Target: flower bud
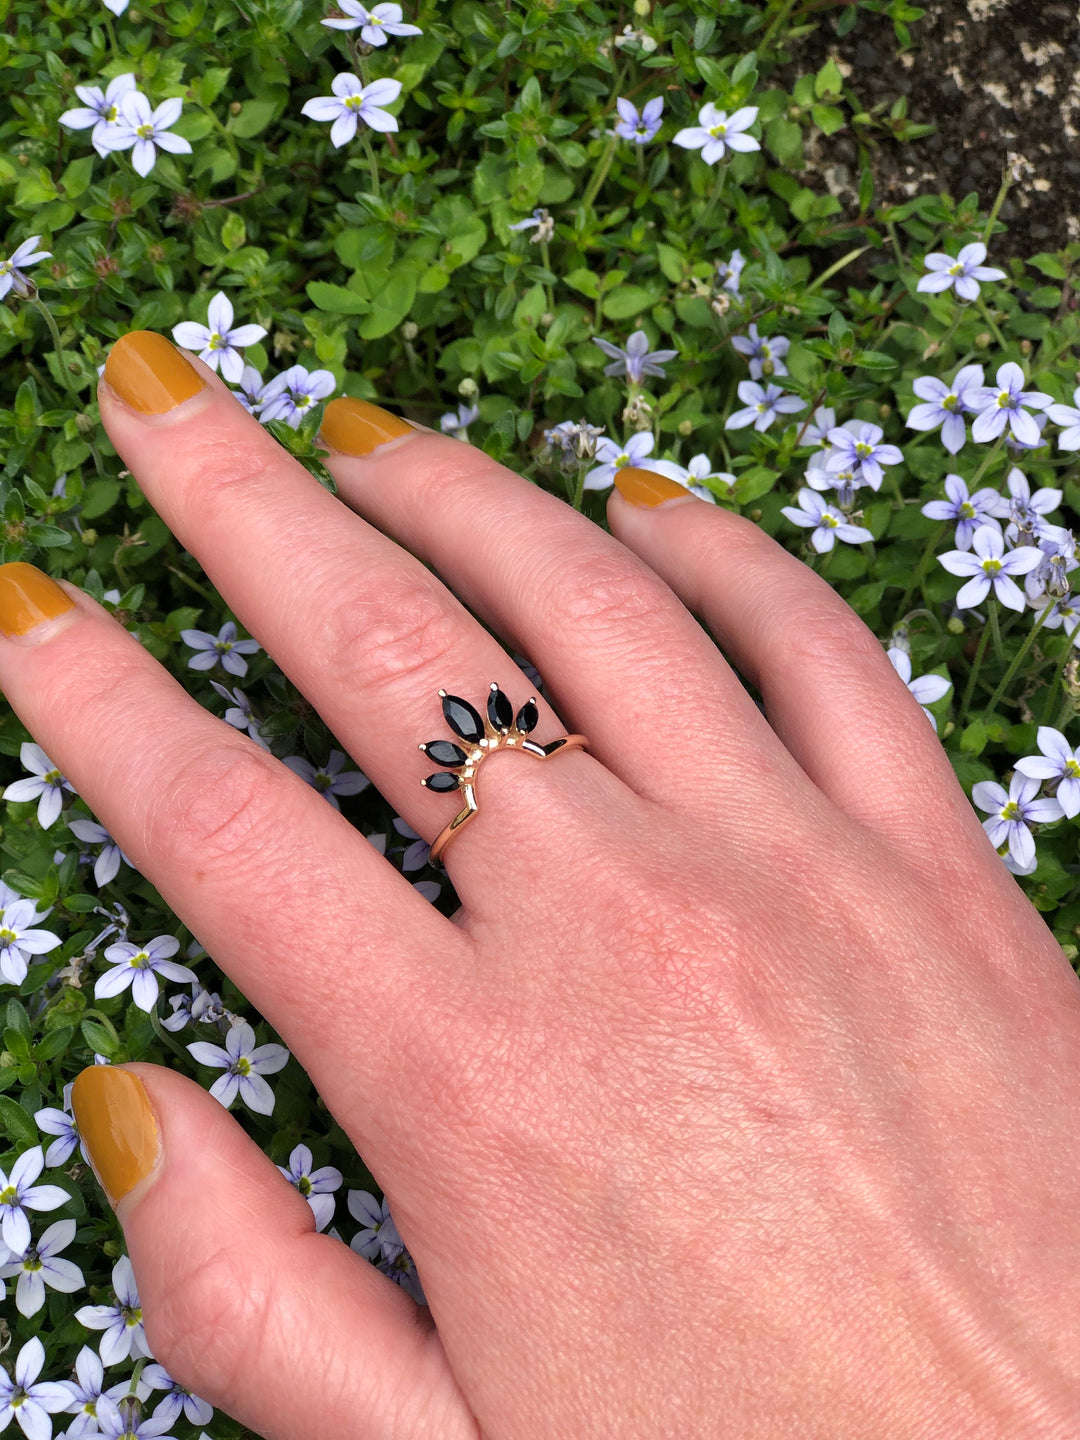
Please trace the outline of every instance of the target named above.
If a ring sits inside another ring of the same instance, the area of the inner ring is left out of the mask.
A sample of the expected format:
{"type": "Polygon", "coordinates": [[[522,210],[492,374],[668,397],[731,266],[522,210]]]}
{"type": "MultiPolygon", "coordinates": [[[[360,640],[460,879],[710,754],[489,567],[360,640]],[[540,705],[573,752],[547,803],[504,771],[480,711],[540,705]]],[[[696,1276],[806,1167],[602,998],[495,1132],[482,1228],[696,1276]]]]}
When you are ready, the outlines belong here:
{"type": "Polygon", "coordinates": [[[472,378],[466,377],[460,383],[458,387],[458,392],[461,397],[467,400],[472,400],[478,393],[478,385],[472,378]]]}
{"type": "Polygon", "coordinates": [[[1030,355],[1032,351],[1032,343],[1030,339],[1025,338],[1021,340],[1019,348],[1024,355],[1030,355]]]}
{"type": "Polygon", "coordinates": [[[651,6],[649,0],[634,0],[633,9],[633,13],[637,16],[643,18],[649,15],[651,6]]]}
{"type": "Polygon", "coordinates": [[[419,332],[419,328],[416,322],[408,320],[402,324],[401,329],[402,337],[406,342],[410,342],[415,339],[419,332]]]}
{"type": "Polygon", "coordinates": [[[880,419],[885,420],[891,415],[892,411],[891,405],[883,402],[878,408],[878,415],[880,419]]]}
{"type": "Polygon", "coordinates": [[[755,508],[749,512],[749,516],[750,520],[756,523],[762,519],[763,511],[759,508],[755,508]]]}
{"type": "Polygon", "coordinates": [[[90,527],[84,527],[81,538],[84,545],[88,549],[93,547],[98,542],[99,536],[97,530],[90,527]]]}
{"type": "Polygon", "coordinates": [[[233,100],[230,104],[229,109],[230,114],[235,116],[240,114],[242,109],[242,102],[233,100]]]}
{"type": "Polygon", "coordinates": [[[984,349],[988,348],[992,341],[992,335],[988,332],[984,331],[978,333],[974,338],[974,343],[977,348],[984,349]]]}
{"type": "Polygon", "coordinates": [[[84,412],[80,412],[74,417],[76,427],[82,435],[90,434],[96,427],[96,423],[90,415],[84,412]]]}
{"type": "Polygon", "coordinates": [[[688,418],[681,421],[678,426],[678,433],[682,438],[686,438],[690,437],[694,429],[694,422],[688,418]]]}
{"type": "Polygon", "coordinates": [[[966,628],[962,619],[958,616],[952,616],[946,623],[946,629],[950,634],[957,635],[963,634],[966,628]]]}

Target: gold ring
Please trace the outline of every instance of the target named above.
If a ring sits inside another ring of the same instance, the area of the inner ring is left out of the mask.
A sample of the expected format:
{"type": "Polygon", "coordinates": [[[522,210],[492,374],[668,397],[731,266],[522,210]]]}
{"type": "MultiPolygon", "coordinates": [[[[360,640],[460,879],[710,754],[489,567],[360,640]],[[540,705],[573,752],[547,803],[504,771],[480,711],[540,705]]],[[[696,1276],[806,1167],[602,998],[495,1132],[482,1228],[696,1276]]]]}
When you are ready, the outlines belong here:
{"type": "Polygon", "coordinates": [[[418,747],[426,756],[445,769],[424,778],[420,783],[432,791],[445,792],[461,789],[466,805],[440,833],[430,846],[430,860],[438,861],[449,842],[478,811],[476,790],[477,774],[481,761],[498,749],[514,749],[542,759],[570,750],[586,748],[588,741],[583,735],[565,735],[545,745],[540,745],[528,738],[538,722],[539,714],[535,697],[531,697],[515,715],[508,697],[492,681],[484,718],[468,701],[439,689],[444,718],[464,746],[447,739],[421,743],[418,747]]]}

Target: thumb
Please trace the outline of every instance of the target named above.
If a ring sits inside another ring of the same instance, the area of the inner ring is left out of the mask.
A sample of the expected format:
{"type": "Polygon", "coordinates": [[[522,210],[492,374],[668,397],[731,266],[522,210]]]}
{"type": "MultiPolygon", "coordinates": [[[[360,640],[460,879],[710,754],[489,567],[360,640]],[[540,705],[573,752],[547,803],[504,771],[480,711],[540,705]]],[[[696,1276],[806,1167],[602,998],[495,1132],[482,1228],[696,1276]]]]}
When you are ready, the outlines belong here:
{"type": "Polygon", "coordinates": [[[71,1096],[76,1121],[97,1175],[123,1226],[151,1350],[173,1379],[268,1440],[299,1440],[316,1430],[324,1440],[435,1440],[475,1440],[478,1433],[429,1318],[401,1289],[338,1239],[315,1231],[311,1208],[225,1109],[195,1082],[161,1067],[141,1064],[90,1067],[77,1076],[71,1096]]]}

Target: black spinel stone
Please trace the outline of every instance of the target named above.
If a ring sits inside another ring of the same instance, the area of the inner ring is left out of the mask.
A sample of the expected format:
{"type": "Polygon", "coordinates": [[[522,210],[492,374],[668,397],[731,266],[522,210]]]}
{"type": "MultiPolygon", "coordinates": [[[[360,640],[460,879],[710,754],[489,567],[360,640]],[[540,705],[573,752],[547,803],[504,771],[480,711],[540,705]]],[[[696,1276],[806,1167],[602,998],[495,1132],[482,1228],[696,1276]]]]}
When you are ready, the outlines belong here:
{"type": "Polygon", "coordinates": [[[444,695],[442,699],[442,708],[445,719],[455,733],[463,739],[474,743],[483,738],[484,732],[483,722],[477,710],[466,701],[453,695],[444,695]]]}
{"type": "Polygon", "coordinates": [[[535,703],[530,700],[519,710],[516,720],[516,728],[523,733],[529,733],[535,729],[539,718],[538,709],[535,703]]]}
{"type": "Polygon", "coordinates": [[[509,698],[495,685],[490,691],[487,704],[487,711],[490,722],[495,729],[506,732],[513,722],[514,714],[509,698]]]}
{"type": "Polygon", "coordinates": [[[424,752],[434,763],[450,767],[460,766],[466,762],[467,758],[466,752],[454,743],[447,740],[436,740],[425,745],[424,752]]]}
{"type": "Polygon", "coordinates": [[[441,792],[447,792],[459,787],[459,777],[450,773],[438,772],[425,778],[423,784],[432,791],[441,792]]]}

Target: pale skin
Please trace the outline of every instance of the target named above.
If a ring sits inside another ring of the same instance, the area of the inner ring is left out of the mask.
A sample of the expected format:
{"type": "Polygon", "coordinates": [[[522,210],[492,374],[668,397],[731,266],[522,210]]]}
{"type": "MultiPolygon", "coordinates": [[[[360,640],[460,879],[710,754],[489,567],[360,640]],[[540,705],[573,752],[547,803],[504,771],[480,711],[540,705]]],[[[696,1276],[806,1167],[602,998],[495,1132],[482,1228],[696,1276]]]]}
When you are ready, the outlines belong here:
{"type": "Polygon", "coordinates": [[[430,1315],[334,1237],[315,1234],[310,1210],[233,1118],[192,1079],[139,1063],[164,1141],[158,1169],[118,1204],[155,1355],[174,1377],[269,1440],[595,1440],[604,1437],[1075,1439],[1080,1419],[1080,986],[1043,922],[993,850],[932,729],[872,634],[827,584],[750,522],[690,498],[650,511],[611,495],[610,535],[464,443],[417,431],[360,458],[331,457],[340,497],[321,489],[196,360],[208,388],[164,416],[138,416],[102,384],[101,413],[112,440],[157,512],[398,813],[430,841],[457,810],[457,797],[426,792],[417,742],[445,735],[437,689],[482,702],[493,679],[520,705],[530,690],[509,654],[527,653],[548,683],[536,739],[580,731],[591,747],[548,760],[494,754],[480,781],[481,811],[445,852],[462,909],[443,917],[305,782],[200,706],[102,608],[68,584],[78,607],[21,640],[0,640],[0,686],[26,726],[134,862],[287,1044],[384,1188],[431,1303],[430,1315]],[[761,690],[768,723],[735,677],[734,664],[761,690]]]}

